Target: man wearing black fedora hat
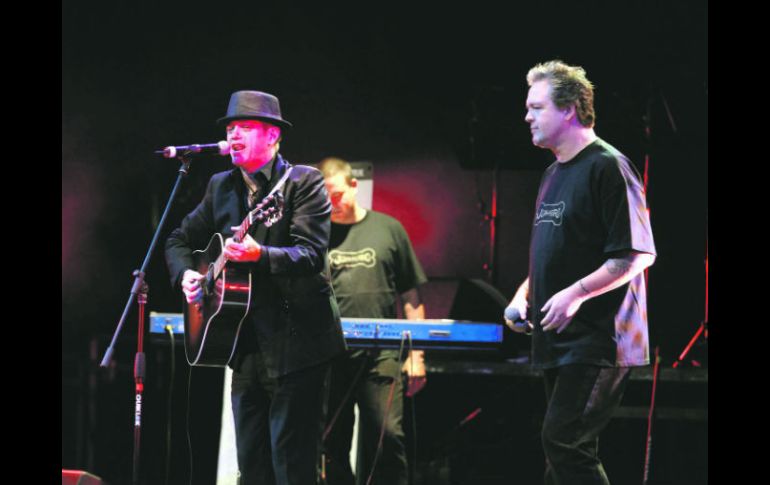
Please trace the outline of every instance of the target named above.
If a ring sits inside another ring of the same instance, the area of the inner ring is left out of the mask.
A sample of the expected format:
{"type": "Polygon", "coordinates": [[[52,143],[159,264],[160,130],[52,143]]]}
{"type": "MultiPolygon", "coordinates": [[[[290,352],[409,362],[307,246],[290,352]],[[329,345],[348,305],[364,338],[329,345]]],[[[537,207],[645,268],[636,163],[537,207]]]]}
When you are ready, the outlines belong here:
{"type": "Polygon", "coordinates": [[[234,167],[211,178],[202,201],[169,236],[166,245],[166,257],[173,285],[183,291],[189,304],[202,298],[201,274],[194,270],[192,251],[204,248],[214,233],[231,237],[252,206],[278,185],[284,197],[283,217],[268,228],[261,224],[239,242],[227,237],[223,251],[228,263],[250,270],[252,285],[248,314],[241,327],[235,352],[229,365],[233,368],[232,401],[241,484],[315,484],[330,360],[345,349],[336,302],[330,285],[327,259],[331,209],[321,173],[315,168],[289,164],[278,152],[283,132],[293,126],[282,117],[278,99],[273,95],[256,91],[239,91],[232,94],[226,115],[217,122],[226,127],[234,167]]]}

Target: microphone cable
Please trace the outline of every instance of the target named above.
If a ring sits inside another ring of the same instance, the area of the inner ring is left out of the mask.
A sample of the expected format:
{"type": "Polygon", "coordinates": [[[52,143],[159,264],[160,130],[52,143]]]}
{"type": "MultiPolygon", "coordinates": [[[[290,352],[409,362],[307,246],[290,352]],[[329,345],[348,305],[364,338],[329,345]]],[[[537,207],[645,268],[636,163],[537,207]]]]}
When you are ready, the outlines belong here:
{"type": "Polygon", "coordinates": [[[172,403],[174,383],[175,373],[175,345],[174,336],[171,325],[165,325],[164,330],[168,333],[169,337],[171,352],[171,359],[170,372],[169,387],[167,403],[167,421],[166,444],[165,478],[164,483],[168,485],[170,475],[172,431],[172,403]]]}
{"type": "MultiPolygon", "coordinates": [[[[371,485],[377,463],[382,453],[383,441],[387,423],[387,419],[390,413],[394,397],[394,393],[397,382],[400,377],[396,378],[393,378],[390,388],[388,400],[384,414],[377,447],[374,458],[368,478],[365,485],[371,485]]],[[[404,345],[407,334],[411,340],[411,332],[406,331],[402,333],[399,350],[399,357],[398,366],[399,372],[405,360],[404,353],[404,345]]]]}
{"type": "MultiPolygon", "coordinates": [[[[415,403],[416,393],[410,397],[411,420],[412,436],[412,460],[411,464],[408,464],[409,482],[410,485],[415,485],[415,469],[417,465],[417,429],[416,422],[417,420],[415,408],[415,403]]],[[[411,336],[411,332],[409,335],[409,343],[408,347],[410,355],[413,349],[413,345],[411,336]]],[[[413,358],[410,362],[410,366],[412,371],[412,376],[414,373],[414,361],[413,358]]]]}

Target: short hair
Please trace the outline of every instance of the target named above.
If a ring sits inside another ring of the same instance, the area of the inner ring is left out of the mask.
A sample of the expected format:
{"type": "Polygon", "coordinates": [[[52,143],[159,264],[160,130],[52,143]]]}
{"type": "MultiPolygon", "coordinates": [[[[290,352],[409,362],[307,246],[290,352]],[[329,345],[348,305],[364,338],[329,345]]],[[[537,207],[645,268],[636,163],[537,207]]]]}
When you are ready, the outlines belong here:
{"type": "Polygon", "coordinates": [[[572,105],[575,106],[579,122],[584,126],[590,128],[594,126],[596,118],[594,107],[594,85],[587,79],[585,70],[579,66],[570,66],[559,60],[554,60],[536,65],[530,69],[527,75],[527,81],[530,87],[536,82],[544,79],[549,81],[551,88],[551,99],[559,109],[565,109],[572,105]]]}
{"type": "Polygon", "coordinates": [[[276,128],[278,131],[278,136],[276,141],[276,145],[280,147],[280,143],[282,140],[283,133],[283,129],[279,124],[272,123],[266,120],[254,120],[259,121],[263,124],[262,129],[266,132],[271,128],[276,128]]]}
{"type": "Polygon", "coordinates": [[[334,157],[330,157],[323,160],[318,164],[318,168],[322,173],[325,179],[340,173],[345,174],[345,179],[348,184],[353,180],[352,169],[351,165],[344,160],[334,157]]]}

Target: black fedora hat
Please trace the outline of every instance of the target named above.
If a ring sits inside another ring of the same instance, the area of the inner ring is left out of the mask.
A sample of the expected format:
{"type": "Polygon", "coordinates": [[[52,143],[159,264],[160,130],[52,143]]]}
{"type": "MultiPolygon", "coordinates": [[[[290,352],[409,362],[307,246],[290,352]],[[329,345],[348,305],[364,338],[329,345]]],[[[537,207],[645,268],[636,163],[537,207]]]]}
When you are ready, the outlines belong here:
{"type": "Polygon", "coordinates": [[[291,128],[292,124],[282,118],[279,102],[278,98],[268,93],[257,91],[249,91],[245,90],[235,92],[231,96],[225,117],[218,119],[217,123],[222,124],[226,124],[233,120],[246,119],[254,119],[264,121],[278,126],[282,128],[291,128]]]}

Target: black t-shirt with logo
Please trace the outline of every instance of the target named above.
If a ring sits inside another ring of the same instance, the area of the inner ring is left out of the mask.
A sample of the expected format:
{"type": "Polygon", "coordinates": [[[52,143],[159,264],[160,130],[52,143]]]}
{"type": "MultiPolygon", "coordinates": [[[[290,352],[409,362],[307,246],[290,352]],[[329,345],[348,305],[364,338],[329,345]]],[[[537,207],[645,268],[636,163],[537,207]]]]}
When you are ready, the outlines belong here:
{"type": "Polygon", "coordinates": [[[530,247],[530,269],[529,316],[535,327],[533,338],[533,365],[539,368],[549,368],[575,363],[624,367],[649,365],[649,350],[644,273],[639,274],[630,282],[614,290],[584,302],[566,329],[559,335],[555,331],[543,332],[540,323],[545,314],[540,310],[552,296],[595,271],[609,259],[631,250],[656,254],[644,192],[638,172],[624,155],[603,140],[597,139],[566,163],[554,162],[544,173],[539,189],[530,247]]]}
{"type": "Polygon", "coordinates": [[[369,210],[360,222],[353,224],[332,224],[329,258],[333,286],[342,317],[361,318],[397,318],[397,295],[412,289],[428,281],[415,254],[407,234],[402,225],[395,219],[387,215],[369,210]]]}

